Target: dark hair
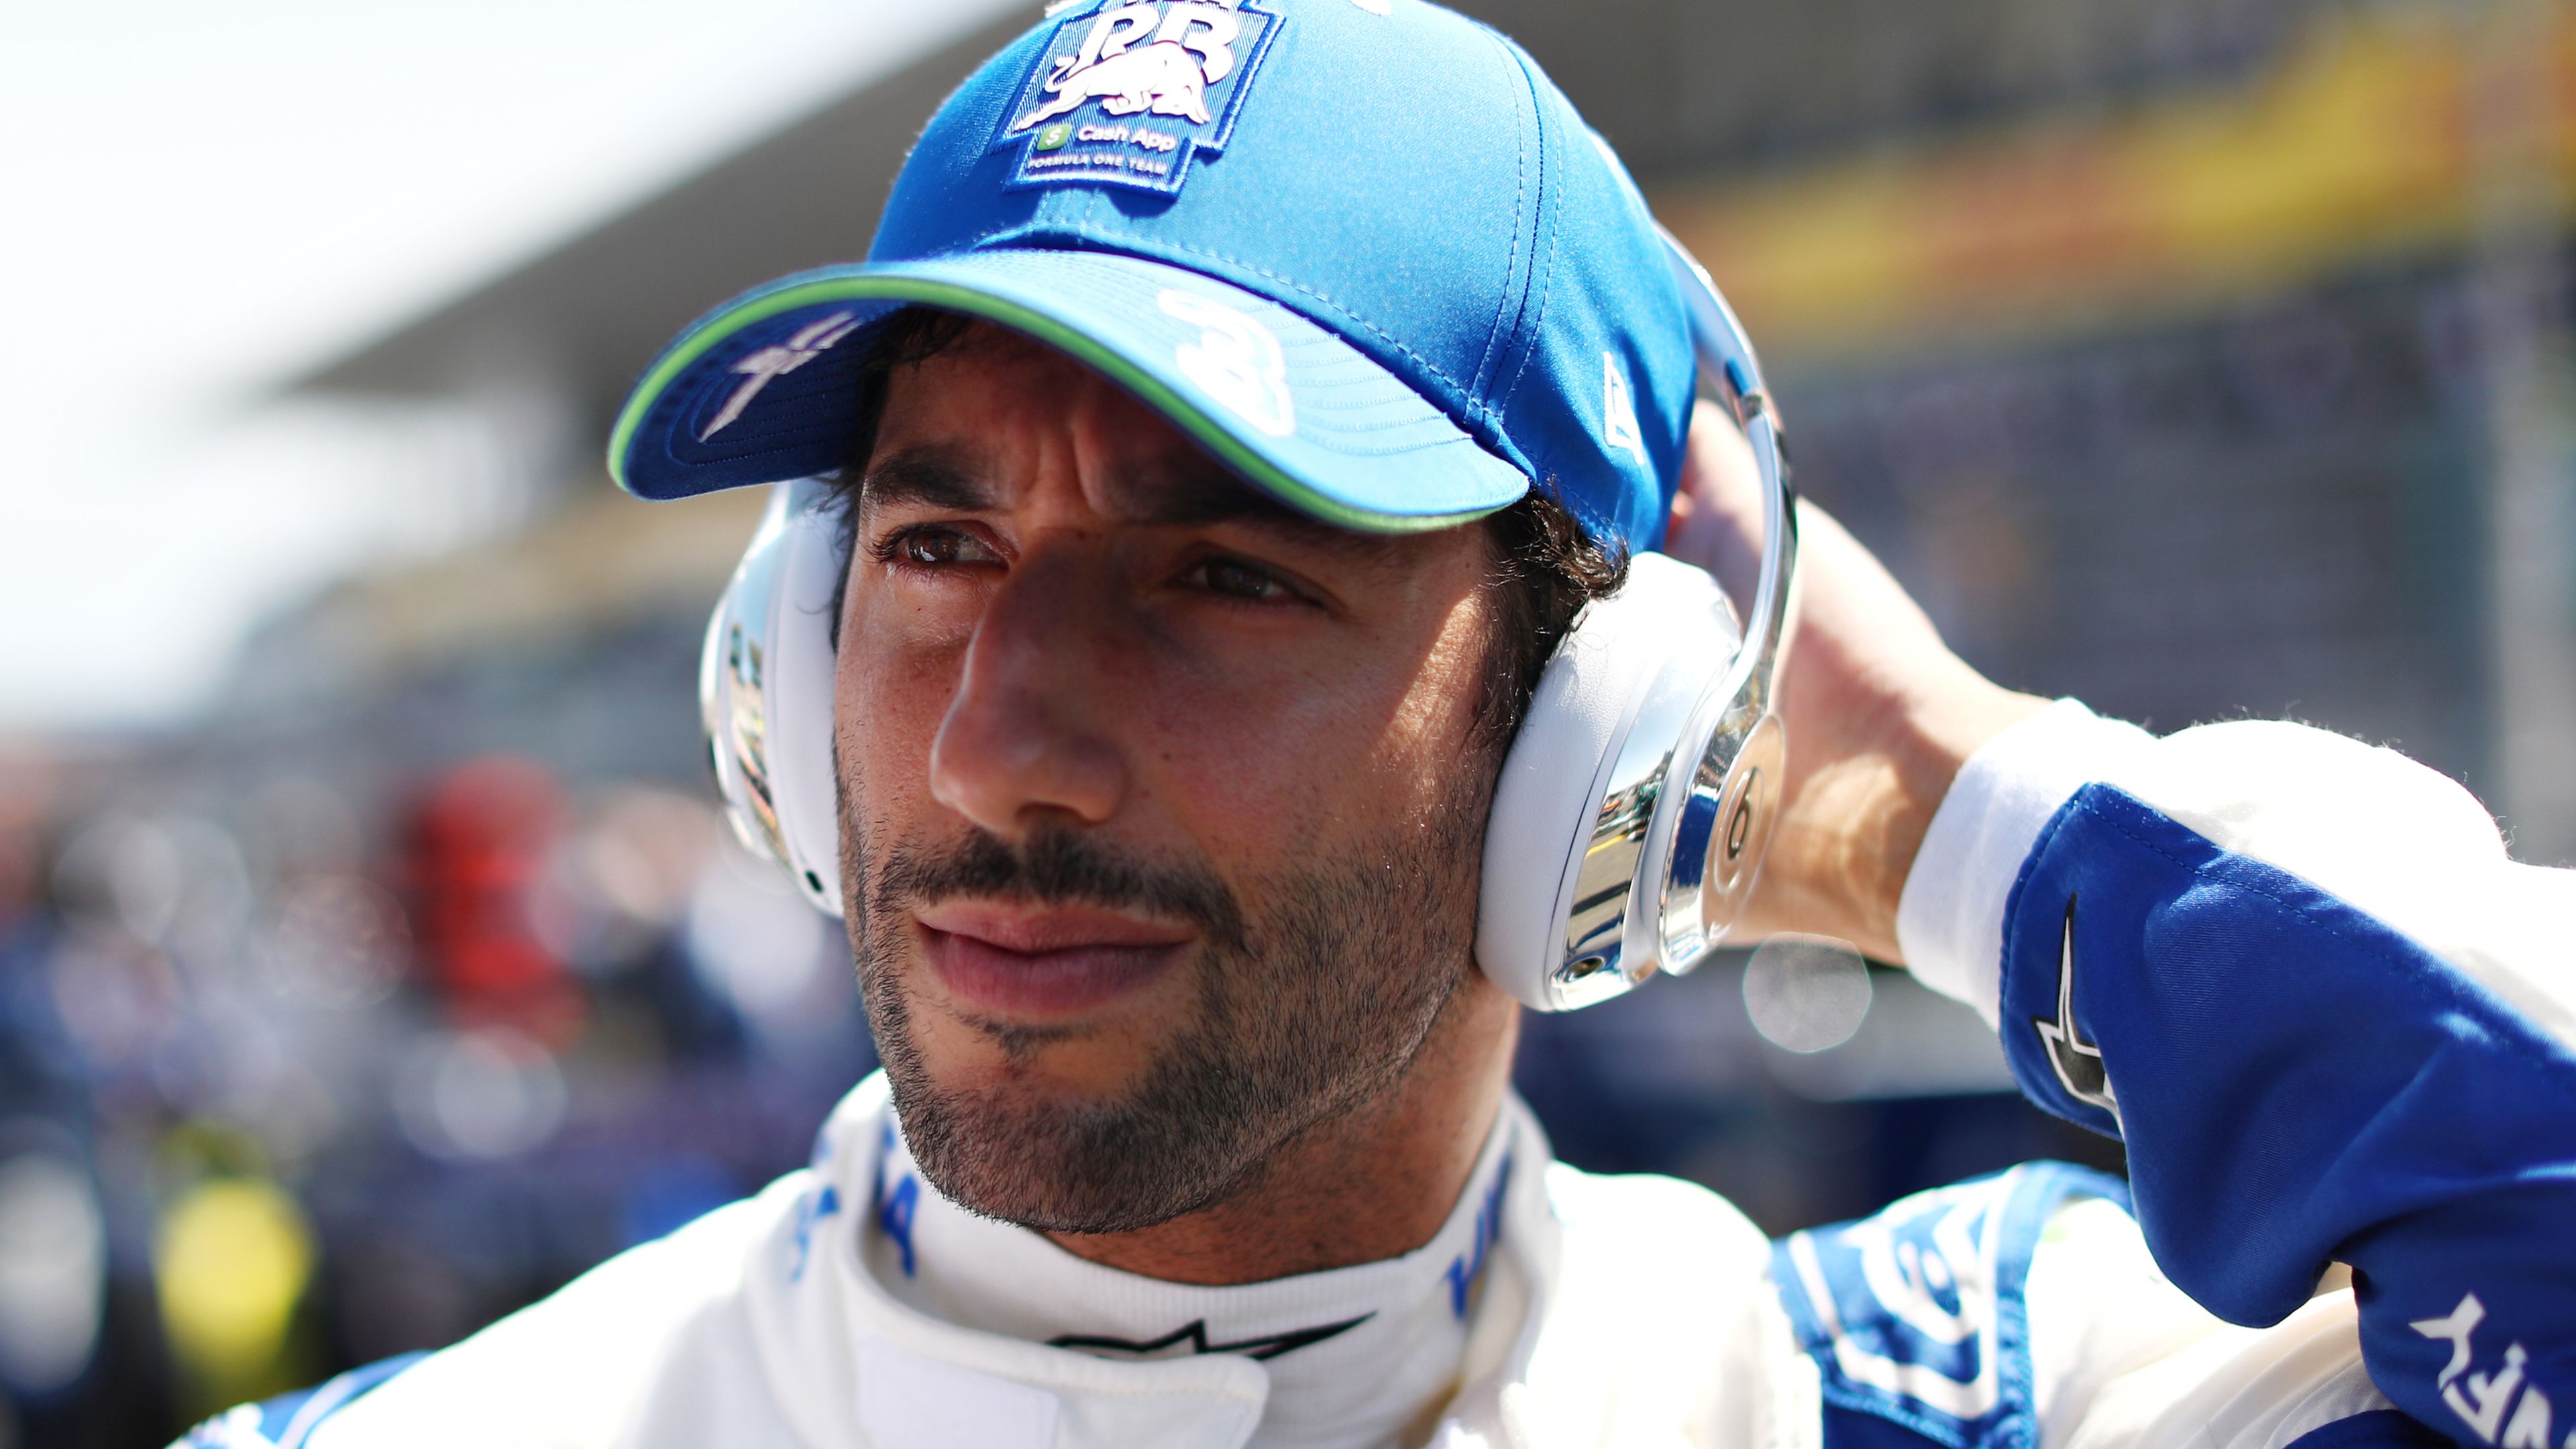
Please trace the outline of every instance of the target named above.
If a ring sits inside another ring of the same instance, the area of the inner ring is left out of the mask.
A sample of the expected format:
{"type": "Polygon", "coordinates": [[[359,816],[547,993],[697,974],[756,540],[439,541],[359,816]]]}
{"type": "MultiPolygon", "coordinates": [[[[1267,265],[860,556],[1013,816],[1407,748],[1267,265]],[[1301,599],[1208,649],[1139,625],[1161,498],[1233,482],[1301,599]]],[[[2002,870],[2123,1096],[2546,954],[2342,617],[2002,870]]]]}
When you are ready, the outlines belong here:
{"type": "MultiPolygon", "coordinates": [[[[1585,603],[1617,589],[1627,575],[1627,556],[1590,538],[1572,513],[1543,486],[1480,522],[1494,545],[1495,562],[1489,581],[1497,602],[1477,718],[1484,741],[1497,747],[1512,736],[1528,708],[1544,668],[1585,603]]],[[[844,558],[853,551],[857,496],[874,448],[890,377],[897,368],[920,365],[957,345],[978,321],[967,314],[927,307],[906,307],[882,323],[861,364],[858,382],[860,409],[840,478],[834,489],[844,558]]],[[[836,647],[842,599],[836,592],[831,623],[836,647]]]]}
{"type": "Polygon", "coordinates": [[[1488,679],[1478,718],[1491,743],[1507,742],[1525,716],[1543,670],[1586,603],[1617,590],[1626,579],[1629,559],[1624,550],[1612,550],[1587,535],[1571,511],[1547,492],[1535,488],[1516,503],[1482,521],[1495,545],[1496,565],[1490,580],[1498,606],[1488,649],[1488,679]]]}

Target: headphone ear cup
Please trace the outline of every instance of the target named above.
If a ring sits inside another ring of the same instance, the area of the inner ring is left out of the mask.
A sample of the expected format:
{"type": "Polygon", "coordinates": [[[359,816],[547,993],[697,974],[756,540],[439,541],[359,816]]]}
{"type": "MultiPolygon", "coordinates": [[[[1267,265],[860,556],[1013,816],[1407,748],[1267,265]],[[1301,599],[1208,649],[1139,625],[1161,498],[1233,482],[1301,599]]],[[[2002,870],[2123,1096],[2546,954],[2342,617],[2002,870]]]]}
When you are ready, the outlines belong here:
{"type": "Polygon", "coordinates": [[[804,480],[790,485],[790,523],[772,633],[778,643],[770,682],[773,726],[772,762],[781,832],[790,850],[786,863],[800,893],[825,914],[843,915],[835,735],[837,653],[834,643],[834,611],[845,570],[836,518],[823,508],[829,486],[820,480],[804,480]]]}
{"type": "Polygon", "coordinates": [[[1655,885],[1642,874],[1659,866],[1663,852],[1647,836],[1670,833],[1651,787],[1641,794],[1615,785],[1653,759],[1670,759],[1702,694],[1732,663],[1741,637],[1731,609],[1706,573],[1661,554],[1635,557],[1623,588],[1588,605],[1547,665],[1498,777],[1484,845],[1476,954],[1485,975],[1521,1003],[1542,1011],[1566,1010],[1620,993],[1652,970],[1655,885]],[[1597,830],[1612,813],[1643,810],[1635,826],[1644,861],[1611,892],[1583,879],[1597,830]],[[1599,900],[1575,898],[1587,883],[1599,900]]]}
{"type": "Polygon", "coordinates": [[[701,707],[727,817],[746,846],[781,863],[801,895],[830,915],[842,914],[833,732],[835,669],[831,612],[842,568],[833,520],[817,509],[828,486],[818,479],[775,485],[768,511],[710,620],[700,670],[701,707]]]}
{"type": "Polygon", "coordinates": [[[1563,931],[1576,863],[1573,858],[1589,835],[1599,783],[1627,729],[1645,659],[1637,648],[1621,649],[1620,631],[1599,626],[1588,609],[1548,662],[1497,779],[1484,844],[1476,953],[1484,973],[1508,994],[1537,1011],[1565,1010],[1551,977],[1563,931]]]}
{"type": "Polygon", "coordinates": [[[699,682],[701,710],[720,798],[729,824],[745,848],[774,860],[783,860],[787,850],[779,832],[767,759],[766,681],[773,582],[779,561],[787,501],[785,488],[774,488],[760,524],[712,612],[703,644],[699,682]]]}

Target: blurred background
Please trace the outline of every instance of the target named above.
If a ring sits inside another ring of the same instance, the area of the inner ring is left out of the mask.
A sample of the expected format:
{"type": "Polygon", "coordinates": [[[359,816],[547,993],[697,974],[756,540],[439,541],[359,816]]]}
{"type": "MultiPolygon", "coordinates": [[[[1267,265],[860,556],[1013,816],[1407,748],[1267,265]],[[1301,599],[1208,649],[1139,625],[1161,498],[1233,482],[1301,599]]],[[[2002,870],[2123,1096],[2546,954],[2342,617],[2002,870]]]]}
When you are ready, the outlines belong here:
{"type": "MultiPolygon", "coordinates": [[[[724,836],[692,706],[697,635],[760,503],[750,494],[647,507],[616,495],[596,459],[626,383],[678,324],[745,285],[863,251],[887,182],[918,122],[974,63],[1036,17],[1035,0],[450,1],[441,5],[103,3],[12,11],[0,63],[1,262],[0,663],[0,1445],[154,1444],[211,1408],[457,1336],[798,1163],[830,1103],[874,1064],[840,939],[724,836]]],[[[2215,718],[2290,715],[2396,745],[2463,780],[2506,819],[2524,860],[2576,861],[2576,447],[2570,424],[2569,190],[2576,120],[2576,4],[2553,0],[1598,0],[1467,4],[1526,43],[1627,157],[1665,218],[1709,263],[1767,352],[1807,489],[1881,552],[1973,662],[2004,681],[2170,729],[2215,718]]],[[[2117,1149],[2023,1107],[1975,1020],[1897,976],[1794,942],[1529,1031],[1522,1084],[1572,1161],[1701,1179],[1776,1231],[1866,1211],[1895,1194],[2042,1154],[2117,1167],[2117,1149]]]]}

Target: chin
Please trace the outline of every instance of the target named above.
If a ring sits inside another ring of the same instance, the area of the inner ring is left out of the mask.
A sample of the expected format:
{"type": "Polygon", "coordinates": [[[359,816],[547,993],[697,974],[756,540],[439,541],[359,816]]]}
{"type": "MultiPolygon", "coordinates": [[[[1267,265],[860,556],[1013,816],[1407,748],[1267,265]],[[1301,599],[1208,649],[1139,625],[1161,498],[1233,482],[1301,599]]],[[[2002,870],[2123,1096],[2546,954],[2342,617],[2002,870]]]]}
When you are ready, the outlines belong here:
{"type": "Polygon", "coordinates": [[[928,1072],[914,1078],[889,1060],[888,1072],[907,1147],[922,1172],[942,1193],[972,1211],[1041,1230],[1093,1234],[1132,1231],[1168,1221],[1230,1197],[1265,1154],[1260,1146],[1206,1130],[1203,1123],[1179,1121],[1147,1104],[1148,1093],[1095,1095],[1014,1072],[1002,1079],[947,1085],[928,1072]]]}
{"type": "Polygon", "coordinates": [[[1187,1039],[1155,1051],[1132,1030],[1020,1024],[957,1015],[922,975],[875,971],[864,995],[908,1148],[924,1175],[940,1192],[972,1211],[1043,1230],[1088,1233],[1125,1231],[1160,1223],[1223,1198],[1262,1151],[1223,1122],[1243,1123],[1248,1105],[1221,1084],[1209,1091],[1207,1064],[1187,1039]]]}
{"type": "Polygon", "coordinates": [[[1028,1028],[979,1021],[940,1028],[918,1055],[924,1088],[952,1097],[989,1097],[1027,1111],[1092,1107],[1111,1109],[1136,1097],[1150,1075],[1150,1054],[1140,1054],[1124,1034],[1111,1038],[1050,1027],[1028,1028]]]}

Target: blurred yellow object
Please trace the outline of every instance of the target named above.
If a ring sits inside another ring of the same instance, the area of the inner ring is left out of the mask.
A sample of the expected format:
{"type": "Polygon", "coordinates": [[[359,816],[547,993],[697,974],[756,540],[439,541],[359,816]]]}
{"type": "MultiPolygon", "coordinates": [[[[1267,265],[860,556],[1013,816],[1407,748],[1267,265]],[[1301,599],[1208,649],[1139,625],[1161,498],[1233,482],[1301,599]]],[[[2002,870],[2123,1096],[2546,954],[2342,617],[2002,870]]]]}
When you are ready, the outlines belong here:
{"type": "MultiPolygon", "coordinates": [[[[2462,248],[2469,230],[2474,172],[2470,38],[2448,5],[2390,5],[2322,16],[2275,64],[2240,86],[2170,93],[2123,110],[2082,111],[1932,144],[1909,143],[1804,169],[1661,189],[1656,209],[1720,278],[1751,329],[1773,350],[1809,354],[1878,349],[1908,337],[2053,328],[2267,293],[2356,264],[2462,248]]],[[[2565,77],[2576,64],[2576,2],[2544,0],[2546,41],[2565,77]]],[[[2562,80],[2549,137],[2563,181],[2575,152],[2576,113],[2562,80]]]]}
{"type": "Polygon", "coordinates": [[[310,1228],[295,1201],[274,1183],[259,1178],[219,1177],[199,1182],[174,1201],[163,1215],[155,1248],[160,1307],[175,1357],[218,1397],[255,1391],[282,1366],[290,1321],[311,1279],[315,1251],[310,1228]]]}

